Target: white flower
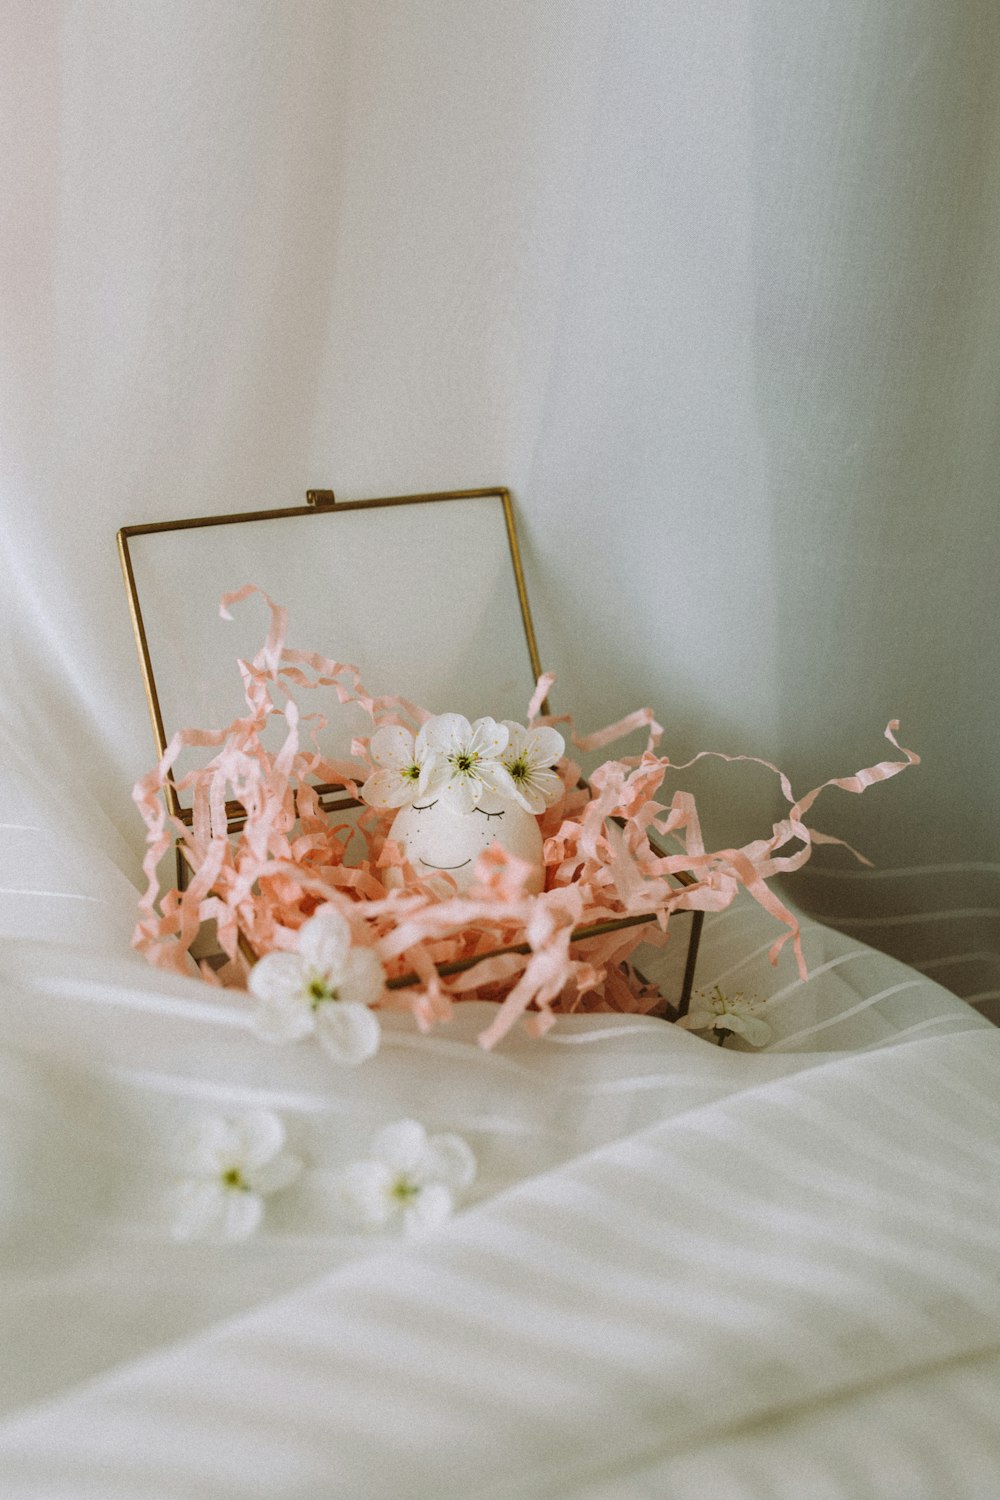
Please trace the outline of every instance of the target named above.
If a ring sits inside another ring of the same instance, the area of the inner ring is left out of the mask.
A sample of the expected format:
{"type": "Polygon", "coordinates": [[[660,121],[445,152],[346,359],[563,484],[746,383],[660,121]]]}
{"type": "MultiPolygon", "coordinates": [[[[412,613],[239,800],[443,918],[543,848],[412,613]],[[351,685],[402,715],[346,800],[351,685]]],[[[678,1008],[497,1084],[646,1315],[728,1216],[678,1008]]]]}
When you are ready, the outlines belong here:
{"type": "Polygon", "coordinates": [[[350,928],[345,918],[331,906],[323,906],[299,930],[297,951],[268,953],[253,966],[248,985],[259,1002],[251,1022],[257,1035],[271,1042],[294,1041],[314,1033],[325,1050],[339,1063],[354,1065],[374,1055],[380,1045],[380,1024],[369,1007],[379,999],[384,989],[384,971],[376,953],[367,947],[352,947],[350,928]]]}
{"type": "Polygon", "coordinates": [[[512,721],[502,721],[509,734],[508,747],[501,758],[514,783],[516,800],[531,813],[538,815],[558,800],[564,791],[562,780],[552,768],[564,753],[565,743],[562,735],[550,727],[530,729],[512,721]]]}
{"type": "Polygon", "coordinates": [[[689,1013],[677,1022],[680,1027],[696,1031],[725,1031],[742,1035],[752,1047],[765,1046],[772,1034],[772,1027],[757,1015],[762,1003],[739,993],[732,997],[727,996],[717,984],[708,995],[700,991],[693,997],[689,1013]]]}
{"type": "Polygon", "coordinates": [[[369,750],[377,768],[367,779],[360,789],[360,795],[364,801],[375,807],[394,808],[416,800],[423,795],[433,762],[426,749],[417,750],[412,735],[400,725],[386,725],[379,729],[371,739],[369,750]]]}
{"type": "Polygon", "coordinates": [[[275,1113],[263,1109],[231,1119],[209,1116],[193,1119],[181,1133],[177,1143],[182,1169],[189,1174],[174,1193],[173,1236],[179,1240],[244,1241],[256,1232],[263,1216],[265,1196],[291,1184],[302,1171],[302,1160],[285,1150],[285,1126],[275,1113]]]}
{"type": "Polygon", "coordinates": [[[487,792],[492,792],[506,799],[516,799],[516,789],[509,773],[500,760],[508,745],[508,729],[487,716],[471,723],[461,715],[448,713],[433,717],[425,722],[417,736],[416,751],[418,758],[429,755],[433,763],[423,795],[438,797],[456,813],[472,813],[487,792]]]}
{"type": "Polygon", "coordinates": [[[409,1118],[386,1127],[372,1140],[370,1158],[353,1163],[340,1176],[337,1195],[344,1214],[364,1227],[382,1227],[399,1218],[406,1234],[417,1234],[440,1225],[453,1212],[456,1194],[468,1187],[475,1178],[476,1164],[472,1151],[462,1138],[449,1132],[428,1137],[423,1125],[409,1118]]]}

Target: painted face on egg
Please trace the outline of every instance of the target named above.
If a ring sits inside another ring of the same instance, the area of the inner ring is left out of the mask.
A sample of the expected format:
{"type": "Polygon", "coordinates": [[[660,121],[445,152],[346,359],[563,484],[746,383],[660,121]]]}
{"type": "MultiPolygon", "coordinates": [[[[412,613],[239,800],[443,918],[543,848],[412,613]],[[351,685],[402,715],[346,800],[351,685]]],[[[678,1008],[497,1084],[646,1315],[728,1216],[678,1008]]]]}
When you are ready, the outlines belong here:
{"type": "Polygon", "coordinates": [[[526,887],[530,893],[539,893],[545,884],[542,837],[536,817],[514,802],[488,794],[471,813],[459,813],[452,810],[442,800],[433,798],[402,808],[392,824],[389,837],[399,843],[415,873],[423,878],[444,872],[452,877],[461,892],[473,881],[475,860],[495,841],[510,853],[534,865],[534,872],[526,887]]]}

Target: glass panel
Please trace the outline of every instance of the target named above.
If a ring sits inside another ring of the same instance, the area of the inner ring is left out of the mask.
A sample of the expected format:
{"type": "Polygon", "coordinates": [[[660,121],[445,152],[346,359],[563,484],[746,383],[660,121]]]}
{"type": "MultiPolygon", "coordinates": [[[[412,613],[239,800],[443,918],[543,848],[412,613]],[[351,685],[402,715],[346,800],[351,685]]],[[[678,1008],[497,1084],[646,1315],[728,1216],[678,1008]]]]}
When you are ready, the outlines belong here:
{"type": "MultiPolygon", "coordinates": [[[[398,693],[431,709],[522,720],[534,682],[501,492],[481,496],[436,498],[401,504],[368,503],[251,520],[129,535],[127,543],[166,740],[180,727],[220,727],[242,713],[245,706],[235,658],[252,656],[262,644],[269,624],[263,601],[252,597],[235,607],[232,623],[218,618],[219,597],[251,581],[289,610],[288,646],[308,649],[356,666],[371,693],[398,693]]],[[[332,689],[299,695],[304,713],[320,709],[331,721],[319,740],[326,754],[348,756],[351,736],[368,727],[360,710],[341,708],[332,689]]],[[[178,765],[178,773],[212,753],[190,751],[178,765]]],[[[280,740],[280,726],[274,726],[271,744],[280,740]]]]}

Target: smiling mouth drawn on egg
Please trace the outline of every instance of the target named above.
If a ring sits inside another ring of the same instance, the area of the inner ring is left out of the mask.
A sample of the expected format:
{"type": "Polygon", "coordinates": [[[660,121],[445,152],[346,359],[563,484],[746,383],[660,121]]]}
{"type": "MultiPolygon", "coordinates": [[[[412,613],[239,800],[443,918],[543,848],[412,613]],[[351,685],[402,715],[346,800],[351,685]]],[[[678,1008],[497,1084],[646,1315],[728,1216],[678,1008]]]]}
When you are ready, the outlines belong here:
{"type": "Polygon", "coordinates": [[[451,871],[463,868],[471,863],[471,858],[455,866],[439,866],[431,863],[421,858],[420,862],[429,868],[442,871],[451,871]]]}

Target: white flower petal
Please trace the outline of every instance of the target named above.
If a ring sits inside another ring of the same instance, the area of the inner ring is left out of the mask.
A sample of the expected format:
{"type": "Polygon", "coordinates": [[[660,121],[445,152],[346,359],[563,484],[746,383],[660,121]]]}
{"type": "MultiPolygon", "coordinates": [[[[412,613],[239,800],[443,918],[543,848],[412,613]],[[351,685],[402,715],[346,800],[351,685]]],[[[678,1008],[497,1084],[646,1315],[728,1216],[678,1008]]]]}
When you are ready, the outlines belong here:
{"type": "Polygon", "coordinates": [[[540,795],[545,806],[551,806],[563,795],[565,788],[561,777],[554,770],[547,768],[540,768],[530,773],[528,780],[531,791],[540,795]]]}
{"type": "Polygon", "coordinates": [[[504,720],[502,726],[508,730],[508,745],[503,758],[508,761],[516,758],[528,749],[528,732],[524,726],[514,721],[504,720]]]}
{"type": "Polygon", "coordinates": [[[529,759],[532,765],[540,768],[554,766],[565,753],[565,739],[559,732],[547,725],[527,732],[527,746],[529,759]]]}
{"type": "Polygon", "coordinates": [[[716,1019],[716,1029],[729,1031],[741,1035],[753,1046],[760,1046],[770,1039],[772,1029],[767,1023],[748,1014],[733,1010],[716,1019]]]}
{"type": "Polygon", "coordinates": [[[351,1164],[341,1173],[334,1186],[335,1199],[342,1213],[354,1223],[371,1227],[377,1227],[386,1224],[399,1207],[392,1195],[396,1177],[384,1163],[372,1160],[363,1160],[351,1164]]]}
{"type": "Polygon", "coordinates": [[[768,1023],[758,1018],[746,1017],[745,1039],[751,1046],[758,1047],[765,1046],[772,1036],[772,1028],[768,1023]]]}
{"type": "Polygon", "coordinates": [[[425,1181],[442,1183],[455,1192],[461,1192],[471,1185],[475,1178],[477,1167],[475,1155],[465,1140],[455,1133],[441,1133],[430,1137],[420,1170],[425,1181]]]}
{"type": "Polygon", "coordinates": [[[175,1156],[181,1169],[198,1177],[213,1177],[233,1165],[238,1155],[239,1144],[230,1122],[220,1117],[204,1115],[195,1117],[185,1123],[178,1133],[175,1144],[175,1156]]]}
{"type": "Polygon", "coordinates": [[[300,957],[306,967],[323,975],[331,975],[336,980],[339,976],[344,959],[351,943],[351,930],[347,920],[333,905],[323,905],[300,929],[297,946],[300,957]]]}
{"type": "Polygon", "coordinates": [[[395,1173],[415,1178],[427,1152],[428,1139],[425,1128],[418,1120],[404,1119],[384,1127],[374,1138],[371,1145],[373,1155],[395,1173]]]}
{"type": "Polygon", "coordinates": [[[263,1040],[274,1043],[297,1041],[311,1034],[315,1028],[315,1016],[306,1000],[293,996],[279,995],[261,1001],[252,1015],[251,1022],[255,1034],[263,1040]]]}
{"type": "Polygon", "coordinates": [[[413,763],[415,758],[414,737],[401,725],[385,725],[378,729],[371,739],[369,748],[372,758],[377,766],[398,771],[413,763]]]}
{"type": "MultiPolygon", "coordinates": [[[[434,775],[441,761],[441,757],[435,752],[427,752],[420,762],[420,775],[411,799],[415,801],[424,801],[434,775]]],[[[414,783],[409,783],[411,790],[414,783]]]]}
{"type": "Polygon", "coordinates": [[[248,1112],[234,1119],[232,1125],[238,1143],[238,1155],[231,1165],[249,1169],[261,1167],[279,1154],[285,1144],[286,1132],[284,1123],[278,1115],[268,1110],[258,1110],[248,1112]]]}
{"type": "Polygon", "coordinates": [[[357,1065],[374,1055],[378,1050],[381,1038],[380,1022],[374,1012],[365,1005],[338,1001],[327,1001],[320,1005],[316,1013],[316,1033],[321,1045],[334,1060],[348,1066],[357,1065]]]}
{"type": "Polygon", "coordinates": [[[372,948],[353,947],[347,955],[337,988],[339,1001],[343,1003],[366,1005],[372,1004],[380,998],[384,989],[385,973],[377,954],[372,948]]]}
{"type": "Polygon", "coordinates": [[[263,1200],[256,1192],[241,1190],[233,1190],[226,1194],[220,1237],[229,1242],[240,1242],[249,1239],[257,1230],[262,1220],[264,1208],[263,1200]]]}
{"type": "Polygon", "coordinates": [[[303,1170],[303,1163],[299,1157],[287,1151],[281,1151],[278,1155],[260,1166],[247,1170],[246,1179],[251,1189],[257,1194],[268,1195],[286,1188],[299,1178],[303,1170]]]}
{"type": "Polygon", "coordinates": [[[545,810],[545,801],[539,794],[534,792],[524,783],[515,783],[515,789],[512,795],[512,800],[527,812],[537,816],[545,810]]]}
{"type": "Polygon", "coordinates": [[[465,815],[474,811],[486,789],[483,782],[470,776],[452,774],[448,780],[440,786],[440,791],[435,786],[435,792],[444,805],[456,813],[465,815]]]}
{"type": "Polygon", "coordinates": [[[249,977],[249,989],[258,1000],[266,1001],[296,994],[302,989],[305,981],[305,970],[301,957],[295,952],[272,952],[263,957],[252,967],[249,977]]]}
{"type": "Polygon", "coordinates": [[[431,717],[425,722],[418,733],[415,749],[417,757],[420,760],[425,752],[439,752],[447,756],[460,752],[467,746],[472,734],[472,727],[467,719],[457,714],[447,713],[431,717]]]}
{"type": "Polygon", "coordinates": [[[359,790],[362,800],[374,808],[388,808],[401,806],[411,798],[417,785],[404,779],[396,770],[379,769],[372,773],[359,790]]]}
{"type": "Polygon", "coordinates": [[[454,1202],[451,1190],[442,1184],[429,1184],[421,1189],[403,1210],[403,1223],[405,1232],[409,1235],[421,1235],[439,1227],[453,1212],[454,1202]]]}
{"type": "Polygon", "coordinates": [[[453,777],[453,770],[446,758],[436,755],[428,757],[424,764],[420,794],[415,800],[422,802],[430,800],[439,795],[442,789],[449,784],[453,777]]]}
{"type": "Polygon", "coordinates": [[[712,1030],[719,1017],[719,1013],[714,1007],[702,998],[696,997],[691,1000],[688,1012],[684,1017],[680,1018],[676,1024],[690,1030],[712,1030]]]}
{"type": "Polygon", "coordinates": [[[477,770],[482,787],[480,798],[484,791],[489,791],[502,798],[516,800],[518,788],[506,767],[496,760],[479,763],[477,770]]]}
{"type": "Polygon", "coordinates": [[[174,1238],[183,1242],[219,1237],[223,1228],[228,1194],[218,1179],[210,1180],[189,1180],[180,1184],[173,1195],[174,1210],[172,1232],[174,1238]]]}
{"type": "Polygon", "coordinates": [[[468,748],[473,753],[484,759],[497,759],[506,751],[509,740],[509,732],[504,723],[498,723],[490,717],[476,719],[471,727],[472,733],[468,748]]]}

